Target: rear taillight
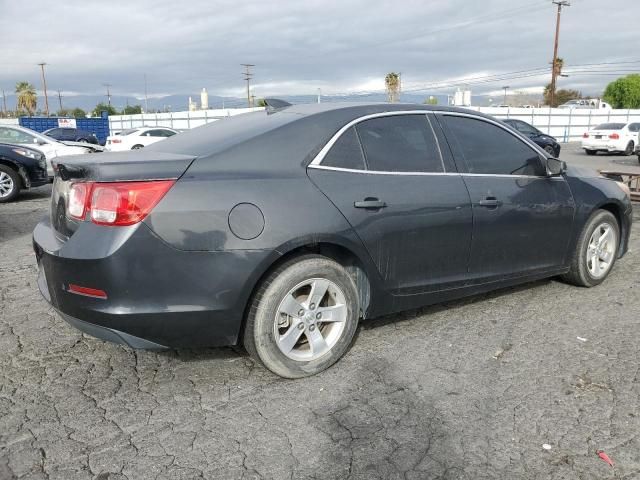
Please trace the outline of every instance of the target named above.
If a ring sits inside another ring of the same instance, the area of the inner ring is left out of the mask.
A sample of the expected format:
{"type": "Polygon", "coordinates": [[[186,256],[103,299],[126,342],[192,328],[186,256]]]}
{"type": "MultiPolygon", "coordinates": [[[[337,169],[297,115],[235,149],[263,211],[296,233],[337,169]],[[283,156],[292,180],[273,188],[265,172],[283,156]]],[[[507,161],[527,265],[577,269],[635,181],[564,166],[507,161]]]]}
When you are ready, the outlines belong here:
{"type": "Polygon", "coordinates": [[[589,134],[585,132],[583,135],[583,138],[589,138],[589,134]]]}
{"type": "Polygon", "coordinates": [[[67,211],[71,217],[78,219],[83,220],[88,206],[87,204],[90,197],[92,183],[76,183],[71,186],[69,194],[69,198],[67,211]]]}
{"type": "Polygon", "coordinates": [[[123,226],[132,225],[139,222],[145,218],[176,181],[174,180],[161,180],[159,181],[144,181],[101,183],[76,183],[72,185],[69,197],[69,205],[68,209],[69,215],[77,219],[84,219],[87,212],[92,222],[99,225],[123,226]]]}
{"type": "Polygon", "coordinates": [[[122,143],[122,140],[120,139],[115,138],[110,140],[110,143],[122,143]]]}
{"type": "Polygon", "coordinates": [[[613,133],[609,135],[609,138],[612,139],[616,140],[620,138],[619,134],[615,133],[613,133]]]}

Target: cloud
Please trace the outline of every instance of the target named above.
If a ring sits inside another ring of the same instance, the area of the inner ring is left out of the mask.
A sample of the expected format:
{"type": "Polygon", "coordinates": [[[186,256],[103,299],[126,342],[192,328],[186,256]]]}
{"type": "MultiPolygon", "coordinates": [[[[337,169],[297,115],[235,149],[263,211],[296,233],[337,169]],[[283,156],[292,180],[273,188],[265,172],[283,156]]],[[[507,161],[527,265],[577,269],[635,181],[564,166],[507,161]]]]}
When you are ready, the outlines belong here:
{"type": "MultiPolygon", "coordinates": [[[[468,79],[474,94],[499,91],[505,80],[512,90],[541,89],[548,81],[555,21],[555,7],[547,0],[504,0],[429,2],[414,0],[395,2],[296,0],[263,1],[195,0],[180,3],[164,0],[108,1],[66,0],[62,2],[0,0],[3,12],[0,23],[4,38],[0,60],[0,86],[10,91],[18,80],[27,80],[40,87],[38,62],[47,61],[47,82],[50,89],[85,94],[102,94],[106,82],[114,95],[142,96],[146,73],[149,95],[172,93],[197,95],[203,86],[212,94],[243,96],[245,91],[241,63],[254,63],[253,91],[257,96],[315,94],[320,87],[325,95],[384,90],[383,76],[390,71],[402,72],[403,87],[427,93],[451,93],[460,79],[468,79]],[[502,80],[508,72],[522,72],[502,80]]],[[[613,9],[594,0],[575,0],[572,6],[563,10],[560,50],[570,77],[560,79],[560,86],[595,94],[617,75],[640,69],[640,63],[577,67],[571,65],[640,59],[637,47],[637,19],[628,13],[637,10],[637,0],[619,0],[613,9]]]]}

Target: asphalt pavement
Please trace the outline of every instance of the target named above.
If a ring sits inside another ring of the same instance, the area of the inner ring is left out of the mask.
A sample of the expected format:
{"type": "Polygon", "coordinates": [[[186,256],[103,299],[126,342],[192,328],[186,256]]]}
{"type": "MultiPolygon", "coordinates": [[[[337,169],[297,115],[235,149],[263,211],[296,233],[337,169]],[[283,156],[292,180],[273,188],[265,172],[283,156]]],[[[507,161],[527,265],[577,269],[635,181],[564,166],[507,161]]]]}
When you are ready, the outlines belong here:
{"type": "MultiPolygon", "coordinates": [[[[617,263],[605,284],[592,289],[576,288],[551,279],[463,300],[416,310],[363,323],[351,351],[331,369],[311,378],[292,381],[278,378],[241,353],[229,348],[158,353],[131,350],[83,335],[58,318],[37,291],[35,260],[31,250],[31,231],[48,207],[50,186],[24,194],[18,202],[0,206],[0,480],[9,479],[327,479],[640,479],[640,296],[640,226],[633,226],[630,253],[617,263]],[[613,468],[596,452],[603,451],[613,463],[613,468]]],[[[567,145],[560,156],[568,162],[601,168],[609,164],[636,167],[637,157],[585,156],[576,145],[567,145]]]]}

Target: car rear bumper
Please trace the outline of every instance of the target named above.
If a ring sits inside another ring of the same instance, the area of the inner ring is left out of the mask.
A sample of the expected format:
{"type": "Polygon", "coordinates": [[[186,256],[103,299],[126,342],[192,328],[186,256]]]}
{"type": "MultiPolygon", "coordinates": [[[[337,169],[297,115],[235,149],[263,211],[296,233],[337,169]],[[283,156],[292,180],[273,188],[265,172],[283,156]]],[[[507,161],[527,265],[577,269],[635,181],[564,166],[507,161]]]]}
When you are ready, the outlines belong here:
{"type": "MultiPolygon", "coordinates": [[[[60,241],[48,220],[44,220],[34,229],[33,242],[39,269],[38,286],[45,299],[73,326],[95,337],[137,348],[200,347],[232,345],[237,343],[246,304],[263,264],[275,252],[263,250],[243,251],[187,252],[170,247],[160,239],[144,224],[138,224],[116,241],[105,229],[117,230],[110,227],[102,227],[103,235],[97,236],[78,231],[64,243],[60,241]],[[71,293],[70,284],[103,290],[108,298],[98,298],[71,293]],[[101,242],[117,243],[116,248],[101,242]]],[[[88,229],[99,227],[89,223],[88,229]]]]}
{"type": "Polygon", "coordinates": [[[612,142],[608,142],[605,140],[600,141],[596,140],[591,141],[582,141],[582,148],[586,150],[594,150],[614,152],[619,151],[624,151],[626,145],[624,146],[612,142]]]}

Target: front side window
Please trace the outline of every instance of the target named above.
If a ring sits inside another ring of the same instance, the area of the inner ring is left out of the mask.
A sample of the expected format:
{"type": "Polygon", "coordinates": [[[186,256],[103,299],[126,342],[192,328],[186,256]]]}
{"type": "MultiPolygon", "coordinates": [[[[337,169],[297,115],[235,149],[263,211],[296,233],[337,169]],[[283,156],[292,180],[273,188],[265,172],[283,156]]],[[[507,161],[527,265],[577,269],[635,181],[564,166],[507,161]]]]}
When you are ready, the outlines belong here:
{"type": "Polygon", "coordinates": [[[388,172],[443,172],[443,166],[437,143],[425,115],[397,115],[375,118],[363,121],[356,125],[356,130],[363,149],[368,170],[388,172]]]}
{"type": "Polygon", "coordinates": [[[466,163],[469,173],[483,174],[516,175],[530,175],[535,176],[544,175],[544,170],[538,153],[524,142],[511,134],[506,130],[486,121],[467,117],[446,115],[442,117],[446,125],[466,163]]]}

